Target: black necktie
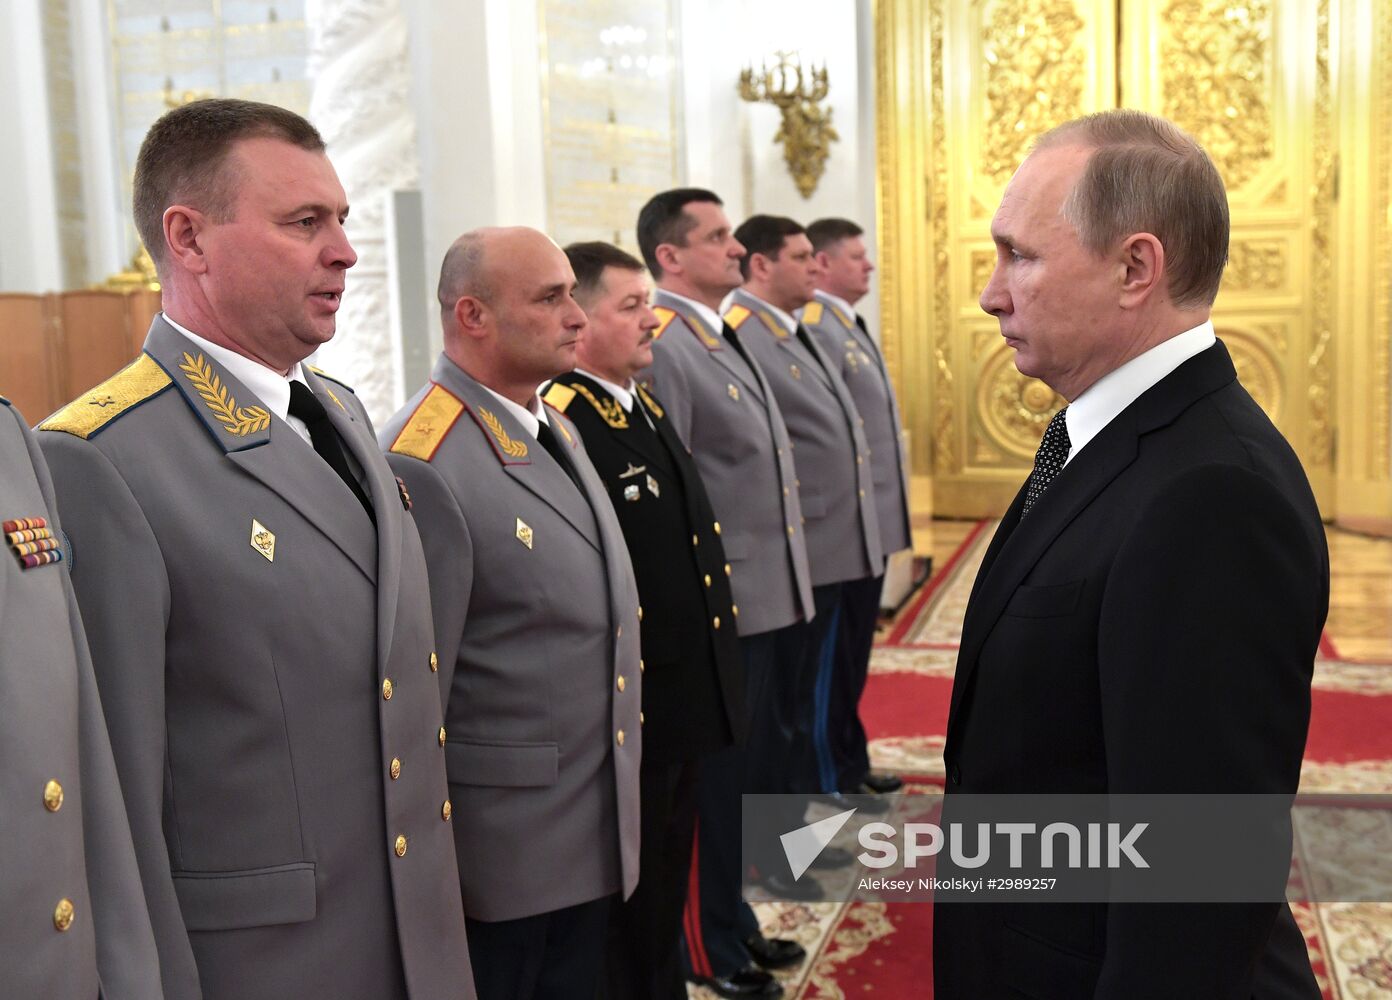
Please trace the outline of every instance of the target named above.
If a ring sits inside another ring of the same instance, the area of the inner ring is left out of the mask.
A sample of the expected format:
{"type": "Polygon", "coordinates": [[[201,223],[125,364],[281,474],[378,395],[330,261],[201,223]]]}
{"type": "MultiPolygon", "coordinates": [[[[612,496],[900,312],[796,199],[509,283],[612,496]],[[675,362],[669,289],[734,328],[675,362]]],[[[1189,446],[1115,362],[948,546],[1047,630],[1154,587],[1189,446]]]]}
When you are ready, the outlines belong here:
{"type": "Polygon", "coordinates": [[[1056,413],[1047,426],[1036,454],[1034,466],[1027,483],[1027,494],[1021,510],[1021,520],[1026,515],[1058,474],[1062,470],[1071,450],[1071,445],[1066,424],[1066,406],[1056,413]]]}
{"type": "Polygon", "coordinates": [[[315,450],[343,481],[358,499],[370,519],[375,523],[375,514],[369,498],[349,466],[340,440],[322,404],[306,384],[297,380],[292,380],[288,413],[305,423],[315,450]]]}
{"type": "Polygon", "coordinates": [[[859,329],[868,337],[870,336],[867,325],[863,317],[858,312],[855,316],[855,322],[859,329]]]}
{"type": "Polygon", "coordinates": [[[537,436],[538,441],[567,475],[584,498],[585,491],[579,479],[578,474],[571,464],[562,454],[563,448],[558,438],[548,422],[539,422],[537,436]]]}

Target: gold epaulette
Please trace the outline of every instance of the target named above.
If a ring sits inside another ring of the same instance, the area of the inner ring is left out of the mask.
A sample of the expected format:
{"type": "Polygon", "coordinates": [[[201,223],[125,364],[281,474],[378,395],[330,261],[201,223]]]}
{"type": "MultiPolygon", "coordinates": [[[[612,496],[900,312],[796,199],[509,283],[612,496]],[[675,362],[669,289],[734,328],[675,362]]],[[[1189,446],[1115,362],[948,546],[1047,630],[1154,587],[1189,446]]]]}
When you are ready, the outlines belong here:
{"type": "Polygon", "coordinates": [[[665,411],[645,387],[641,384],[637,386],[637,390],[644,403],[648,408],[658,419],[662,419],[665,415],[665,411]]]}
{"type": "Polygon", "coordinates": [[[660,321],[660,325],[654,330],[653,337],[654,340],[660,338],[677,314],[675,311],[665,307],[658,306],[653,308],[653,311],[660,321]]]}
{"type": "Polygon", "coordinates": [[[568,386],[559,383],[553,382],[543,397],[544,401],[558,411],[564,413],[576,394],[575,390],[568,386]]]}
{"type": "Polygon", "coordinates": [[[141,354],[136,360],[108,379],[63,407],[40,424],[38,429],[64,432],[87,440],[122,414],[156,395],[172,383],[170,376],[148,354],[141,354]]]}
{"type": "Polygon", "coordinates": [[[601,400],[585,385],[578,383],[572,388],[578,393],[585,398],[608,425],[615,429],[627,429],[629,425],[626,413],[618,402],[611,398],[601,400]]]}
{"type": "Polygon", "coordinates": [[[407,420],[390,448],[391,453],[402,454],[429,462],[450,430],[465,408],[464,403],[441,385],[435,383],[407,420]]]}
{"type": "Polygon", "coordinates": [[[806,305],[803,309],[802,314],[802,322],[814,325],[820,323],[822,319],[823,307],[821,302],[814,300],[806,305]]]}
{"type": "Polygon", "coordinates": [[[734,305],[724,315],[724,321],[729,324],[732,329],[738,330],[741,324],[751,315],[751,311],[747,308],[741,305],[734,305]]]}

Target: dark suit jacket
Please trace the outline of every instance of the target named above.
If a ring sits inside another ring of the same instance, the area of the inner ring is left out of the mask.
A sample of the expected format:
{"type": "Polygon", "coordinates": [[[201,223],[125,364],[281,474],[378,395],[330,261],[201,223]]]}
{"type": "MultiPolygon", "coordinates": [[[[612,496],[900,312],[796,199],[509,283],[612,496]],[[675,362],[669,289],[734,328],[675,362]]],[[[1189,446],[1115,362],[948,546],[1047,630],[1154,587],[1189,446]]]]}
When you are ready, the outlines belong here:
{"type": "MultiPolygon", "coordinates": [[[[985,557],[966,612],[945,747],[949,809],[953,793],[1295,793],[1309,719],[1311,669],[1328,604],[1328,556],[1316,502],[1295,453],[1239,383],[1221,342],[1185,363],[1141,396],[1076,454],[1021,523],[1018,494],[985,557]]],[[[1318,996],[1286,906],[1130,906],[1001,904],[940,906],[935,916],[935,995],[940,1000],[1025,996],[1039,998],[1173,998],[1318,996]]]]}
{"type": "Polygon", "coordinates": [[[638,411],[625,414],[620,405],[598,382],[574,372],[558,377],[545,398],[573,420],[615,508],[631,557],[643,611],[641,634],[645,758],[657,762],[688,760],[743,739],[744,713],[742,669],[726,559],[713,509],[694,462],[667,418],[661,402],[648,393],[643,400],[655,428],[650,429],[638,411]]]}

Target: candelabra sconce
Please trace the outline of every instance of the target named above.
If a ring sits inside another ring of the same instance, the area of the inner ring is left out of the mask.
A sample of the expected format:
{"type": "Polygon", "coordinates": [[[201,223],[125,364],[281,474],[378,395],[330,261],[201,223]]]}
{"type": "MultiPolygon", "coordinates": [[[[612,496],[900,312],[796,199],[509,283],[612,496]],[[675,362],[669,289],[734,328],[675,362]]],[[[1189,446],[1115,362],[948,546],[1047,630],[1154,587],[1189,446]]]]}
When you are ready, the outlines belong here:
{"type": "Polygon", "coordinates": [[[831,124],[832,109],[821,106],[828,94],[829,86],[826,65],[804,67],[797,53],[777,52],[771,69],[766,59],[757,71],[750,65],[741,72],[737,89],[744,101],[773,104],[780,109],[782,120],[773,142],[783,144],[784,158],[791,176],[804,198],[809,198],[815,190],[824,171],[832,142],[839,141],[839,136],[831,124]]]}

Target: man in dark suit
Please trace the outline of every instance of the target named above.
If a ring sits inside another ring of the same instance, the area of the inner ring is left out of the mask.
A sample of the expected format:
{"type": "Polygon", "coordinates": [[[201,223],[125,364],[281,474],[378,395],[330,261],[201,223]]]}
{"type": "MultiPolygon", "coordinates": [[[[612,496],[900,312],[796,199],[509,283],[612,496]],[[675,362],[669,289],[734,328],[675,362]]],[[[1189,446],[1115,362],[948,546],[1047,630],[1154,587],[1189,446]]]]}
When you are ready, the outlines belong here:
{"type": "Polygon", "coordinates": [[[644,744],[640,776],[640,853],[638,886],[630,900],[612,910],[605,980],[608,1000],[684,1000],[687,994],[678,951],[695,824],[696,783],[700,759],[743,738],[743,670],[721,531],[693,460],[670,423],[660,400],[635,383],[634,375],[652,365],[652,337],[660,321],[649,306],[650,284],[643,263],[608,243],[576,243],[564,250],[576,275],[576,298],[589,319],[576,344],[576,370],[558,377],[542,397],[574,422],[617,514],[633,564],[643,615],[642,629],[644,744]]]}
{"type": "MultiPolygon", "coordinates": [[[[948,809],[957,793],[1295,793],[1309,717],[1312,662],[1328,604],[1328,559],[1316,502],[1294,452],[1240,384],[1209,318],[1226,259],[1229,215],[1222,180],[1194,140],[1161,119],[1133,111],[1112,111],[1070,122],[1043,137],[1008,186],[991,228],[999,257],[980,304],[995,317],[1023,375],[1041,379],[1071,403],[1048,424],[1031,476],[1007,511],[983,562],[966,614],[947,734],[948,809]]],[[[1286,904],[1155,905],[943,904],[935,916],[935,996],[941,1000],[1027,995],[1039,998],[1176,998],[1319,997],[1300,935],[1286,904]]]]}

